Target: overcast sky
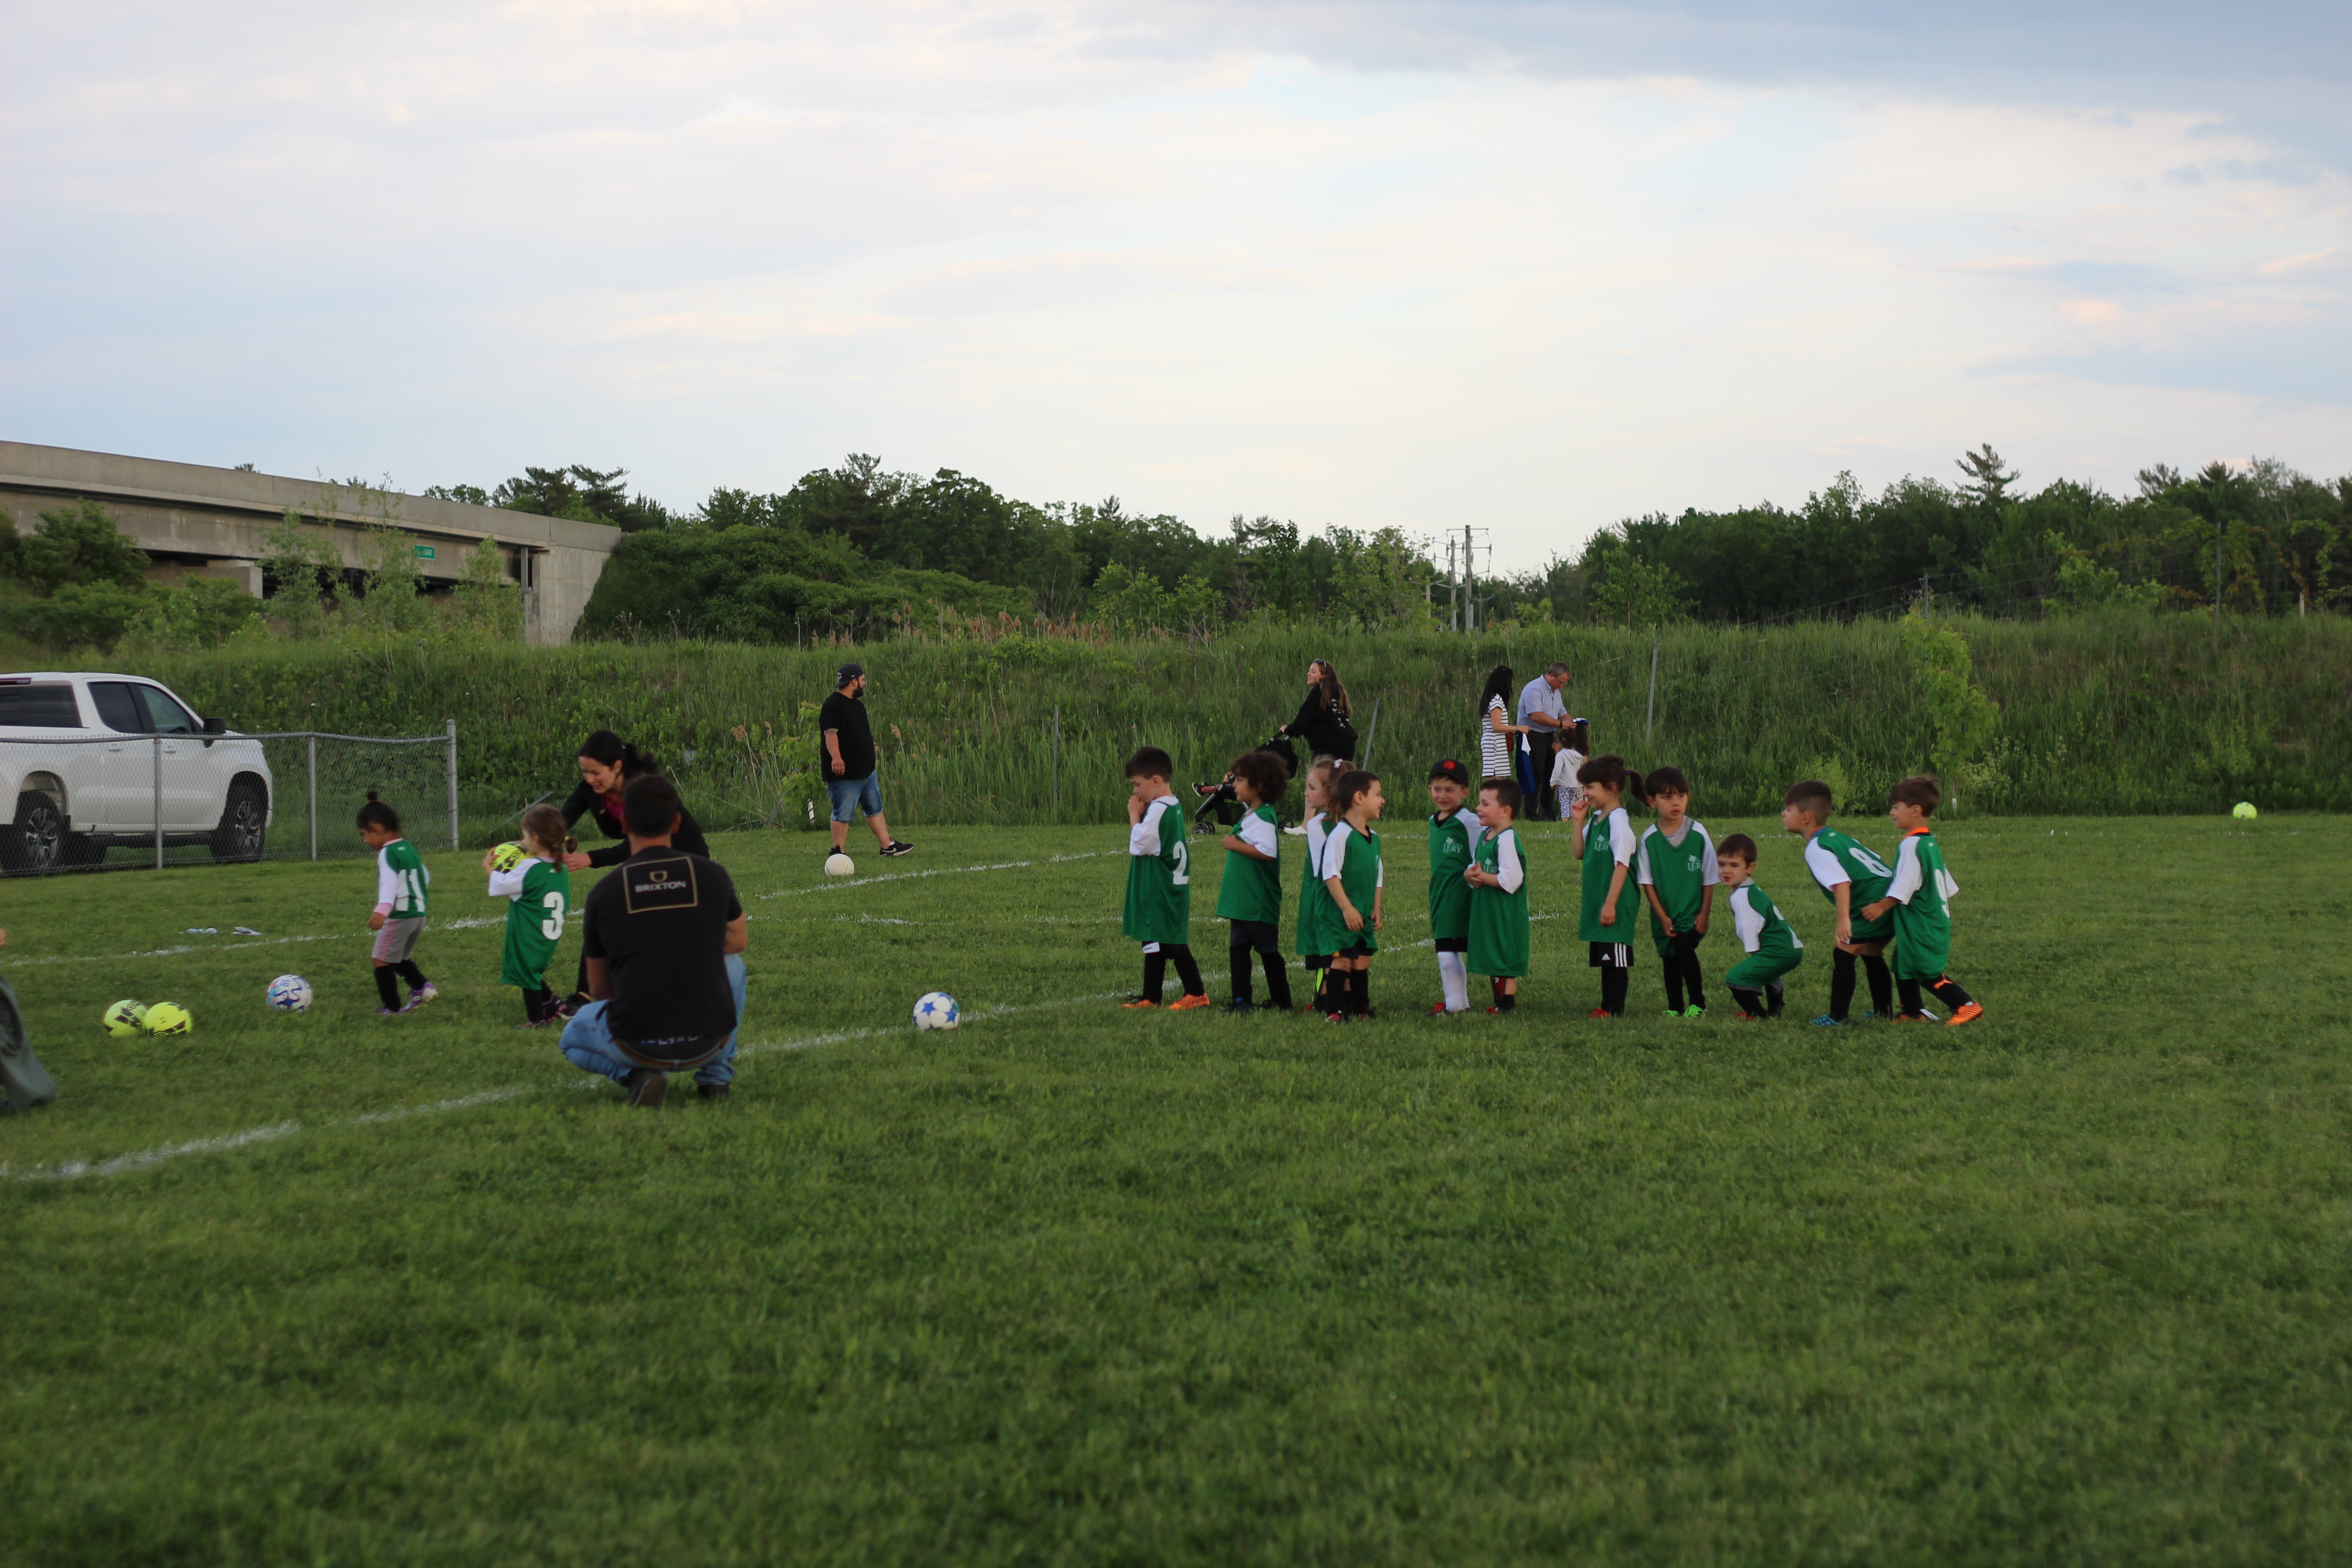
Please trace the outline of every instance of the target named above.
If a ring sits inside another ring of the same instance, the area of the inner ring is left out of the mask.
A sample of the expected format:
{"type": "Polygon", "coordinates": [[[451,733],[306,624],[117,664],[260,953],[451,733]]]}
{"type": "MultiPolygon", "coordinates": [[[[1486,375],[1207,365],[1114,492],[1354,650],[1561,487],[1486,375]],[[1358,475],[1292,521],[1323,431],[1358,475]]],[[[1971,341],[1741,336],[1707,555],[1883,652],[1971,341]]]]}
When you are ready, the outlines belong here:
{"type": "Polygon", "coordinates": [[[1873,489],[1990,440],[2036,484],[2062,474],[2126,491],[2140,466],[2269,455],[2328,477],[2352,470],[2352,5],[2314,3],[1596,6],[1538,4],[696,4],[37,5],[0,8],[0,437],[291,473],[491,485],[530,462],[625,466],[646,492],[685,507],[719,483],[775,490],[854,450],[904,469],[961,468],[1027,500],[1121,499],[1216,531],[1237,510],[1319,526],[1491,527],[1501,565],[1528,568],[1628,513],[1802,498],[1848,468],[1873,489]]]}

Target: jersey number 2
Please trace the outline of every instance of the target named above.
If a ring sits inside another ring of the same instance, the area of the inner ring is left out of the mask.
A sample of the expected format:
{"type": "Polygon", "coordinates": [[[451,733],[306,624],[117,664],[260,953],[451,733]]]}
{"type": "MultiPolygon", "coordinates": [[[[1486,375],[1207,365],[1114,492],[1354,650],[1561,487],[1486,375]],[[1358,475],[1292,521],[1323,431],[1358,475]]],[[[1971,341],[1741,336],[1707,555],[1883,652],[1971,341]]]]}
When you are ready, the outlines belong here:
{"type": "Polygon", "coordinates": [[[1189,886],[1189,851],[1184,840],[1179,839],[1172,846],[1174,861],[1172,881],[1175,886],[1189,886]]]}

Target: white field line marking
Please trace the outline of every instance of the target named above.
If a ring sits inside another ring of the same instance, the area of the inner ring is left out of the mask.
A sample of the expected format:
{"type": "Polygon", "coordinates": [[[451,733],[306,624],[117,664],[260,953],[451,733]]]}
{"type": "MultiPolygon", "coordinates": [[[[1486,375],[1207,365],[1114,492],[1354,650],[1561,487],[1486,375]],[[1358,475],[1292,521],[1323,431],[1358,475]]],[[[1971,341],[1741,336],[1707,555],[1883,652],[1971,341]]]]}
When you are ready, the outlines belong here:
{"type": "Polygon", "coordinates": [[[756,895],[758,899],[768,900],[831,892],[904,879],[916,879],[949,875],[1003,870],[1078,861],[1125,855],[1125,849],[1069,855],[1056,855],[1039,859],[936,868],[835,880],[811,887],[781,889],[756,895]]]}
{"type": "MultiPolygon", "coordinates": [[[[373,1125],[456,1111],[517,1099],[547,1089],[588,1089],[610,1080],[586,1074],[573,1079],[508,1086],[433,1102],[392,1107],[323,1122],[312,1128],[292,1121],[92,1161],[78,1160],[19,1170],[0,1163],[0,1178],[21,1182],[68,1182],[150,1169],[183,1156],[224,1152],[251,1144],[279,1140],[307,1131],[328,1131],[341,1127],[373,1125]]],[[[909,1024],[830,1032],[801,1038],[746,1043],[738,1047],[738,1058],[782,1051],[794,1051],[919,1032],[909,1024]]],[[[1108,993],[1026,1005],[1004,1005],[965,1015],[970,1019],[995,1018],[1114,999],[1119,993],[1108,993]]]]}
{"type": "MultiPolygon", "coordinates": [[[[13,960],[9,967],[18,968],[74,963],[110,962],[184,955],[194,952],[214,952],[320,942],[371,940],[374,934],[361,927],[349,931],[266,938],[221,943],[190,944],[111,954],[59,954],[13,960]]],[[[478,929],[504,925],[507,917],[498,916],[429,921],[428,929],[436,931],[478,929]]],[[[567,923],[583,919],[582,911],[573,910],[567,914],[567,923]]]]}

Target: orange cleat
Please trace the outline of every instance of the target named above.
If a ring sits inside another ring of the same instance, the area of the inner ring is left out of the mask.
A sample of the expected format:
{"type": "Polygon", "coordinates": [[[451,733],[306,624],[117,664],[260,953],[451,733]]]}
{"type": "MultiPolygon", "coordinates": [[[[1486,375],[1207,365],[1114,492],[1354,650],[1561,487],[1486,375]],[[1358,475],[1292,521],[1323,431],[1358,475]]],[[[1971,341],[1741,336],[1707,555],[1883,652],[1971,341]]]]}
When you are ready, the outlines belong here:
{"type": "Polygon", "coordinates": [[[1959,1008],[1946,1023],[1946,1027],[1957,1027],[1970,1022],[1983,1015],[1984,1009],[1978,1003],[1970,1002],[1959,1008]]]}
{"type": "Polygon", "coordinates": [[[1890,1020],[1896,1024],[1917,1023],[1930,1021],[1925,1014],[1898,1013],[1890,1020]]]}
{"type": "Polygon", "coordinates": [[[1191,1010],[1211,1006],[1211,1000],[1206,993],[1184,995],[1170,1006],[1169,1011],[1191,1010]]]}
{"type": "Polygon", "coordinates": [[[1155,1001],[1139,996],[1122,1004],[1124,1009],[1156,1009],[1160,1005],[1155,1001]]]}

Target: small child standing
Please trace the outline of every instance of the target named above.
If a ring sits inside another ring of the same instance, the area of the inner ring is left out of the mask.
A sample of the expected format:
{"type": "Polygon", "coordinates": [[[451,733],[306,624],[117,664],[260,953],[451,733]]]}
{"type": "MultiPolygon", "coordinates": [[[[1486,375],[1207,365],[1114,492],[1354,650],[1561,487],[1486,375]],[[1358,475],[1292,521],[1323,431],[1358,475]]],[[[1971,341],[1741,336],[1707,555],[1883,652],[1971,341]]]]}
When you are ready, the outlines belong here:
{"type": "Polygon", "coordinates": [[[1801,963],[1804,946],[1769,897],[1751,880],[1759,854],[1755,841],[1744,833],[1727,836],[1717,850],[1721,883],[1730,889],[1727,900],[1745,956],[1727,973],[1726,980],[1743,1020],[1780,1016],[1784,1006],[1783,977],[1801,963]]]}
{"type": "Polygon", "coordinates": [[[1310,812],[1302,826],[1307,847],[1307,874],[1303,879],[1295,933],[1295,951],[1317,982],[1309,1010],[1325,1015],[1333,1010],[1328,949],[1323,947],[1323,924],[1330,903],[1322,873],[1323,856],[1331,825],[1329,786],[1339,769],[1335,759],[1320,755],[1312,761],[1304,780],[1304,800],[1310,812]]]}
{"type": "Polygon", "coordinates": [[[1654,942],[1663,963],[1668,1016],[1703,1017],[1706,1007],[1703,974],[1696,952],[1707,931],[1715,887],[1720,883],[1717,850],[1706,826],[1686,817],[1690,794],[1689,781],[1678,769],[1664,767],[1651,772],[1643,781],[1657,821],[1642,833],[1637,854],[1637,879],[1651,911],[1654,942]]]}
{"type": "Polygon", "coordinates": [[[1550,782],[1559,820],[1568,820],[1582,795],[1582,787],[1578,781],[1578,773],[1588,758],[1572,744],[1561,743],[1555,753],[1550,782]]]}
{"type": "Polygon", "coordinates": [[[499,868],[501,848],[493,848],[484,856],[484,869],[489,873],[487,896],[509,898],[500,982],[521,989],[526,1011],[525,1026],[542,1026],[559,1017],[558,999],[546,984],[546,973],[564,929],[569,902],[569,874],[563,864],[568,834],[561,811],[544,804],[526,811],[521,821],[523,856],[507,869],[499,868]]]}
{"type": "Polygon", "coordinates": [[[1471,887],[1464,878],[1471,864],[1473,819],[1464,808],[1469,784],[1468,770],[1459,760],[1445,759],[1433,765],[1428,776],[1428,789],[1433,811],[1429,820],[1428,857],[1429,862],[1428,910],[1444,997],[1429,1010],[1433,1016],[1468,1011],[1466,953],[1469,950],[1471,887]]]}
{"type": "Polygon", "coordinates": [[[1926,1021],[1920,993],[1923,985],[1953,1009],[1946,1026],[1958,1027],[1982,1016],[1983,1008],[1947,973],[1950,944],[1949,900],[1960,889],[1948,870],[1928,821],[1940,803],[1940,789],[1935,779],[1916,774],[1899,783],[1891,793],[1889,816],[1903,837],[1897,847],[1896,863],[1885,896],[1863,910],[1867,920],[1893,913],[1896,945],[1892,972],[1901,992],[1902,1009],[1895,1021],[1926,1021]]]}
{"type": "Polygon", "coordinates": [[[1515,1011],[1518,980],[1528,973],[1530,952],[1528,900],[1524,861],[1515,823],[1522,795],[1515,784],[1507,780],[1487,780],[1481,784],[1477,813],[1482,830],[1474,850],[1475,862],[1463,875],[1470,894],[1468,964],[1472,972],[1489,976],[1492,997],[1489,1014],[1515,1011]]]}
{"type": "Polygon", "coordinates": [[[1836,913],[1830,999],[1827,1013],[1812,1021],[1817,1026],[1840,1026],[1849,1023],[1856,982],[1857,963],[1866,972],[1875,1016],[1885,1019],[1894,1016],[1895,984],[1883,952],[1895,933],[1892,917],[1864,920],[1864,908],[1884,898],[1894,875],[1890,867],[1857,840],[1828,826],[1834,805],[1831,786],[1820,781],[1802,781],[1786,791],[1782,818],[1784,829],[1805,837],[1805,865],[1836,913]]]}
{"type": "Polygon", "coordinates": [[[1188,1010],[1211,1005],[1189,944],[1190,868],[1185,820],[1169,783],[1174,773],[1171,758],[1160,748],[1147,746],[1137,750],[1125,769],[1130,784],[1129,869],[1121,933],[1143,943],[1144,965],[1142,993],[1124,1005],[1128,1008],[1159,1007],[1168,963],[1174,962],[1183,994],[1170,1010],[1188,1010]]]}
{"type": "Polygon", "coordinates": [[[1229,953],[1233,988],[1228,1011],[1254,1011],[1252,954],[1256,953],[1265,969],[1269,994],[1265,1007],[1287,1012],[1292,1005],[1285,960],[1279,950],[1278,929],[1281,910],[1280,837],[1275,807],[1287,789],[1288,772],[1280,756],[1267,751],[1253,751],[1234,759],[1229,771],[1230,785],[1246,813],[1223,842],[1227,851],[1215,913],[1231,922],[1229,953]]]}
{"type": "Polygon", "coordinates": [[[1384,803],[1379,776],[1365,770],[1351,769],[1339,773],[1331,783],[1331,809],[1337,818],[1325,842],[1322,868],[1328,901],[1324,917],[1324,946],[1333,955],[1327,986],[1334,1005],[1327,1021],[1346,1024],[1351,1016],[1370,1019],[1369,963],[1378,948],[1377,932],[1382,923],[1384,877],[1380,841],[1370,824],[1380,819],[1384,803]]]}
{"type": "Polygon", "coordinates": [[[1580,863],[1581,936],[1589,943],[1589,965],[1601,970],[1602,1003],[1587,1016],[1594,1019],[1621,1016],[1626,1012],[1635,923],[1642,907],[1640,890],[1632,875],[1638,842],[1622,801],[1628,792],[1639,795],[1643,780],[1612,753],[1587,760],[1577,774],[1585,793],[1571,806],[1574,846],[1580,863]],[[1599,821],[1587,824],[1596,812],[1599,821]]]}
{"type": "Polygon", "coordinates": [[[355,819],[363,843],[377,853],[378,879],[377,900],[367,927],[377,935],[372,953],[380,1001],[379,1016],[404,1014],[432,1001],[439,994],[413,960],[413,952],[425,924],[430,875],[415,846],[404,837],[398,814],[372,790],[355,819]],[[395,979],[405,980],[412,989],[404,1005],[400,1000],[395,979]]]}

